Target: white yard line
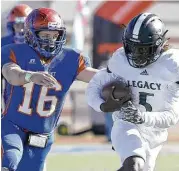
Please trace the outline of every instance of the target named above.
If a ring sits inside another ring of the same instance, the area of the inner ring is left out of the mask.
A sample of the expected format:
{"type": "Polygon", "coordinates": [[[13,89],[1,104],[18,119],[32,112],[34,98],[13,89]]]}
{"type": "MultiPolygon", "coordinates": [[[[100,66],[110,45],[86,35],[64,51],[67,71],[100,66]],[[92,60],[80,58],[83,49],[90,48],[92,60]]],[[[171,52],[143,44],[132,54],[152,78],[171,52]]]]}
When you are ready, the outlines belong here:
{"type": "MultiPolygon", "coordinates": [[[[79,154],[83,153],[87,154],[94,153],[113,153],[115,152],[111,149],[111,145],[109,144],[83,144],[79,145],[56,145],[52,146],[52,148],[50,154],[79,154]]],[[[170,153],[175,154],[179,154],[179,143],[177,144],[166,144],[163,148],[161,152],[161,154],[166,154],[170,153]]]]}

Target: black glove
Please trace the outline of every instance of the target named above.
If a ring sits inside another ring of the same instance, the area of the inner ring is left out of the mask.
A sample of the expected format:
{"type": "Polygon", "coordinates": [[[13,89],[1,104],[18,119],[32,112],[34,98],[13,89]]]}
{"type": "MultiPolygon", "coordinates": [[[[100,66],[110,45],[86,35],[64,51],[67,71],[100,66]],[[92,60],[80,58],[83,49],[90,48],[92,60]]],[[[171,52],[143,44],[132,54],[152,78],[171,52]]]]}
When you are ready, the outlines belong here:
{"type": "Polygon", "coordinates": [[[123,101],[125,97],[120,99],[116,99],[114,96],[114,93],[113,93],[116,87],[115,86],[111,86],[111,89],[110,94],[105,102],[100,105],[100,107],[101,111],[106,112],[104,113],[109,112],[119,111],[121,108],[123,104],[123,101]]]}

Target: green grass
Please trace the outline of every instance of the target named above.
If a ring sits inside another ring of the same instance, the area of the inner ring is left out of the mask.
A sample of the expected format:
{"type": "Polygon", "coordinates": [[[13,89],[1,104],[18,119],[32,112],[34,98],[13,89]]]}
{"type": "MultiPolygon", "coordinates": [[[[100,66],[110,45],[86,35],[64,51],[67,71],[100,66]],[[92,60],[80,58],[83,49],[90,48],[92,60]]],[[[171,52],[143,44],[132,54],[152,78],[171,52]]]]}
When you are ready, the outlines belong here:
{"type": "MultiPolygon", "coordinates": [[[[117,170],[120,166],[120,163],[118,158],[116,154],[114,153],[97,153],[91,154],[93,153],[87,154],[80,153],[78,154],[65,154],[49,155],[47,162],[47,170],[50,171],[113,171],[117,170]]],[[[173,155],[169,154],[171,155],[162,155],[158,157],[156,168],[156,171],[179,171],[179,155],[173,155]]]]}

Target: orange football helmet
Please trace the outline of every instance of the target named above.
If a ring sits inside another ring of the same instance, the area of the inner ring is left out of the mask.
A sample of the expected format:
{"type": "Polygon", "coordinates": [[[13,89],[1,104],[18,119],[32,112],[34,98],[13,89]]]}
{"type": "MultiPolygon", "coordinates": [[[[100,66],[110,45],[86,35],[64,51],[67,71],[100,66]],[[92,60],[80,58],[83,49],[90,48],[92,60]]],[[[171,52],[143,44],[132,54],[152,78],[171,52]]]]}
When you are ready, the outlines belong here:
{"type": "Polygon", "coordinates": [[[55,11],[49,8],[39,8],[34,10],[28,15],[28,16],[25,21],[25,37],[26,43],[27,43],[35,49],[43,56],[47,58],[49,58],[58,54],[61,50],[66,41],[66,28],[62,19],[59,14],[55,11]],[[56,40],[42,39],[38,35],[40,31],[51,31],[49,30],[58,31],[58,37],[56,40]],[[53,47],[50,46],[53,45],[53,47]]]}
{"type": "Polygon", "coordinates": [[[25,40],[24,39],[24,23],[26,18],[32,10],[28,5],[24,4],[19,4],[17,5],[13,8],[11,10],[8,15],[7,20],[7,28],[8,32],[14,36],[16,41],[17,38],[17,41],[22,41],[21,39],[25,40]]]}

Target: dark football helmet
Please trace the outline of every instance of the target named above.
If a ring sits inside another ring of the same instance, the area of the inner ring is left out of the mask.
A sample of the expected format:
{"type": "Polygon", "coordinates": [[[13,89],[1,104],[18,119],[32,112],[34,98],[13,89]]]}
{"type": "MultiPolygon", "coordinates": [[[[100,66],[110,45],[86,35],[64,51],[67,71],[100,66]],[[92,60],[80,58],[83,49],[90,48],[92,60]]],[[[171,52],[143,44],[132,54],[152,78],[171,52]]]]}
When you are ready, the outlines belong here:
{"type": "Polygon", "coordinates": [[[137,16],[131,20],[125,29],[123,37],[123,43],[126,56],[130,65],[136,68],[141,68],[146,66],[152,63],[158,59],[163,51],[163,47],[165,43],[166,43],[168,39],[164,38],[168,30],[167,31],[164,24],[162,21],[157,15],[149,13],[142,13],[137,16]]]}
{"type": "Polygon", "coordinates": [[[24,25],[25,19],[32,10],[28,5],[24,4],[19,4],[17,5],[11,9],[11,10],[8,15],[7,20],[7,29],[9,33],[10,34],[14,36],[14,39],[16,43],[24,43],[24,25]]]}
{"type": "Polygon", "coordinates": [[[64,45],[66,41],[66,28],[62,19],[59,14],[55,11],[49,8],[40,8],[33,10],[28,16],[25,21],[25,37],[26,43],[27,43],[37,51],[44,57],[46,58],[50,58],[56,55],[61,51],[62,47],[62,45],[64,45]],[[48,40],[50,39],[41,39],[39,36],[39,32],[42,31],[50,31],[50,30],[54,31],[58,31],[58,38],[54,41],[48,40]]]}

